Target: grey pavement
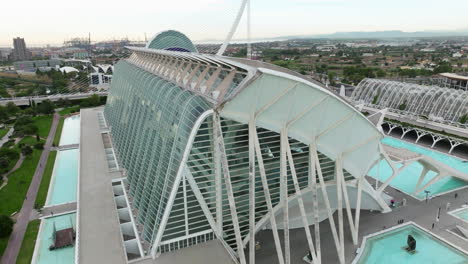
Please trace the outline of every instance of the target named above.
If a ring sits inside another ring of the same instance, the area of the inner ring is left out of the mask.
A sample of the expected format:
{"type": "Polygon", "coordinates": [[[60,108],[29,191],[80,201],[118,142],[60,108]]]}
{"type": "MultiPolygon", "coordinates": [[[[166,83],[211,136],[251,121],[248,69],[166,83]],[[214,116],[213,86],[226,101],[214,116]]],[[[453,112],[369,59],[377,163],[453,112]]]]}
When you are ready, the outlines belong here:
{"type": "Polygon", "coordinates": [[[78,221],[78,253],[79,263],[89,264],[100,263],[110,263],[115,264],[126,263],[126,259],[120,227],[117,210],[115,205],[112,187],[112,177],[108,167],[97,116],[98,111],[94,108],[81,110],[80,162],[78,221]]]}
{"type": "Polygon", "coordinates": [[[212,240],[205,243],[198,244],[191,247],[180,249],[176,251],[172,252],[165,253],[160,256],[154,260],[150,257],[145,258],[130,262],[128,263],[137,264],[197,264],[209,264],[214,263],[221,264],[233,264],[235,263],[225,249],[219,240],[212,240]]]}
{"type": "Polygon", "coordinates": [[[41,208],[43,209],[39,211],[35,210],[31,213],[30,220],[38,219],[39,218],[43,217],[47,217],[65,213],[76,211],[77,207],[77,203],[75,202],[71,202],[73,203],[69,203],[52,206],[41,208]]]}
{"type": "Polygon", "coordinates": [[[69,145],[64,145],[57,147],[59,151],[60,150],[74,149],[79,147],[79,144],[71,144],[69,145]]]}
{"type": "Polygon", "coordinates": [[[45,144],[44,149],[39,160],[39,165],[37,166],[27,193],[27,198],[24,202],[22,207],[18,215],[17,222],[15,223],[13,231],[9,239],[7,247],[1,259],[1,263],[6,264],[11,264],[15,263],[23,240],[24,236],[36,198],[39,187],[52,144],[55,134],[59,119],[59,115],[55,113],[51,128],[45,144]]]}
{"type": "MultiPolygon", "coordinates": [[[[435,226],[432,232],[461,248],[468,250],[468,242],[446,231],[458,225],[468,228],[468,224],[459,219],[447,214],[445,207],[448,202],[452,203],[450,211],[460,207],[468,201],[468,189],[457,191],[458,195],[457,199],[453,198],[455,192],[436,197],[427,202],[417,200],[388,186],[385,191],[394,198],[397,202],[401,202],[404,197],[407,201],[407,206],[394,209],[389,213],[383,214],[379,212],[362,211],[359,230],[359,242],[357,246],[353,245],[346,216],[344,217],[345,243],[345,249],[346,263],[351,263],[356,255],[356,250],[361,246],[362,238],[367,235],[395,226],[400,219],[404,219],[404,222],[412,221],[430,231],[434,222],[435,226]],[[441,209],[441,217],[438,223],[435,220],[439,206],[441,209]]],[[[262,264],[278,263],[272,234],[270,230],[259,231],[255,239],[260,242],[261,249],[256,252],[256,262],[262,264]]],[[[322,263],[326,264],[333,263],[339,263],[331,232],[329,221],[326,219],[320,223],[322,259],[322,263]]],[[[290,230],[291,252],[291,263],[303,263],[302,258],[308,253],[308,247],[307,242],[303,228],[290,230]]],[[[335,223],[337,223],[337,212],[334,213],[335,223]]],[[[312,225],[310,229],[313,236],[314,230],[312,225]]],[[[280,237],[282,238],[282,232],[280,231],[280,237]]],[[[371,183],[376,182],[371,179],[371,183]]],[[[248,249],[246,253],[248,256],[248,249]]]]}

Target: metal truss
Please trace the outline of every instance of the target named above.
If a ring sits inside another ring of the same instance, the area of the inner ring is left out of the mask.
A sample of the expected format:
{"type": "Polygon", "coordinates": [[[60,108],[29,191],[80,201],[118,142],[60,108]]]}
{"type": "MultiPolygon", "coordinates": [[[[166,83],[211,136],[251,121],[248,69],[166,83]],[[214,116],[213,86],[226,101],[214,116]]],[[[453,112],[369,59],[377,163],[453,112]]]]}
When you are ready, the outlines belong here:
{"type": "Polygon", "coordinates": [[[240,68],[221,60],[191,53],[178,52],[141,48],[129,47],[133,52],[131,56],[126,61],[138,67],[156,75],[194,93],[202,96],[210,102],[216,104],[225,100],[234,93],[237,87],[241,87],[242,81],[247,81],[248,71],[240,68]]]}
{"type": "Polygon", "coordinates": [[[463,125],[460,122],[461,117],[468,114],[468,90],[454,89],[436,86],[428,86],[387,80],[373,79],[364,79],[358,85],[351,96],[351,99],[357,104],[364,103],[368,105],[382,109],[388,107],[390,111],[410,116],[416,117],[423,116],[432,121],[454,124],[458,126],[463,125]]]}
{"type": "Polygon", "coordinates": [[[393,130],[399,127],[403,132],[400,138],[403,139],[407,133],[413,131],[417,134],[417,138],[415,143],[418,143],[421,138],[428,135],[432,137],[433,142],[430,148],[434,148],[439,141],[444,140],[448,141],[451,146],[448,153],[451,154],[454,149],[458,146],[463,145],[468,145],[468,141],[462,139],[450,137],[450,136],[430,131],[425,130],[418,128],[405,126],[399,123],[388,121],[384,121],[383,123],[388,125],[390,130],[386,133],[390,135],[393,130]]]}

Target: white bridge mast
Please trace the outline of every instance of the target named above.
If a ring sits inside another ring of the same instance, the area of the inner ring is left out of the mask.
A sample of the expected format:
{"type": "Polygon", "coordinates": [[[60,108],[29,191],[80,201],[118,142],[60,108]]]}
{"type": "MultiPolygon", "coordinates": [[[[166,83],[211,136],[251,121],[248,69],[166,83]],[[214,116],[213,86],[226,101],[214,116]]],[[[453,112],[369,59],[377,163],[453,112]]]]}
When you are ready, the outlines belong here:
{"type": "Polygon", "coordinates": [[[233,36],[236,31],[243,13],[247,5],[248,5],[247,24],[247,55],[249,59],[250,57],[251,52],[250,35],[250,0],[243,0],[240,8],[233,24],[226,38],[216,55],[221,56],[222,56],[226,49],[233,36]]]}

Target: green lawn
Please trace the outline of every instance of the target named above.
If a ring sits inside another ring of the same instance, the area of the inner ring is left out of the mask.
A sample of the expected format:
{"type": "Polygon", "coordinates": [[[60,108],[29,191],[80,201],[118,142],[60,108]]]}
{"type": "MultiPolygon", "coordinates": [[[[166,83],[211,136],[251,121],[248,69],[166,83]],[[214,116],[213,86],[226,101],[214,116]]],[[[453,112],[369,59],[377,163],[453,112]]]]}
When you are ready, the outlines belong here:
{"type": "Polygon", "coordinates": [[[19,144],[26,144],[31,146],[31,147],[35,145],[37,143],[41,142],[45,143],[45,140],[41,140],[38,142],[36,138],[31,136],[27,136],[20,140],[16,146],[18,149],[19,151],[19,144]]]}
{"type": "Polygon", "coordinates": [[[27,227],[23,241],[18,256],[16,264],[29,264],[31,263],[34,251],[35,244],[37,237],[39,229],[40,224],[40,220],[35,219],[37,220],[30,221],[27,227]]]}
{"type": "MultiPolygon", "coordinates": [[[[42,153],[42,150],[33,149],[33,153],[25,159],[21,167],[9,176],[8,184],[0,190],[0,201],[7,201],[5,202],[0,202],[0,214],[9,215],[20,210],[24,201],[28,189],[38,163],[40,157],[42,153]]],[[[2,255],[8,243],[9,237],[0,239],[0,255],[2,255]]],[[[31,137],[26,137],[19,142],[29,144],[33,144],[37,142],[35,138],[31,137]]]]}
{"type": "Polygon", "coordinates": [[[48,190],[50,182],[52,175],[54,165],[57,153],[56,151],[51,151],[49,155],[48,159],[42,179],[36,199],[36,203],[39,207],[37,208],[42,208],[45,204],[48,192],[48,190]]]}
{"type": "Polygon", "coordinates": [[[8,243],[9,237],[4,237],[6,238],[0,238],[0,256],[2,256],[4,251],[6,248],[8,243]]]}
{"type": "Polygon", "coordinates": [[[58,146],[59,145],[62,131],[64,122],[64,118],[62,117],[61,116],[57,127],[57,129],[54,137],[53,144],[54,146],[58,146]]]}
{"type": "Polygon", "coordinates": [[[32,118],[35,124],[38,128],[38,132],[41,138],[45,138],[48,136],[51,126],[53,118],[52,114],[48,116],[37,116],[32,118]]]}
{"type": "Polygon", "coordinates": [[[4,137],[7,133],[9,129],[5,129],[3,128],[1,129],[0,130],[0,139],[4,137]]]}
{"type": "Polygon", "coordinates": [[[78,105],[76,106],[69,107],[62,109],[64,110],[59,111],[59,114],[62,116],[67,115],[72,113],[77,112],[80,110],[80,106],[78,105]]]}
{"type": "MultiPolygon", "coordinates": [[[[7,167],[3,168],[0,168],[0,175],[2,175],[10,171],[16,164],[19,159],[20,155],[18,154],[18,158],[10,160],[10,162],[7,167]]],[[[17,150],[18,152],[19,153],[19,150],[17,150]]]]}
{"type": "Polygon", "coordinates": [[[33,152],[30,156],[26,157],[21,167],[9,176],[8,184],[4,188],[0,190],[0,201],[5,201],[0,203],[0,214],[11,215],[14,211],[19,211],[22,206],[24,200],[31,181],[33,176],[41,154],[42,150],[33,149],[33,152]]]}

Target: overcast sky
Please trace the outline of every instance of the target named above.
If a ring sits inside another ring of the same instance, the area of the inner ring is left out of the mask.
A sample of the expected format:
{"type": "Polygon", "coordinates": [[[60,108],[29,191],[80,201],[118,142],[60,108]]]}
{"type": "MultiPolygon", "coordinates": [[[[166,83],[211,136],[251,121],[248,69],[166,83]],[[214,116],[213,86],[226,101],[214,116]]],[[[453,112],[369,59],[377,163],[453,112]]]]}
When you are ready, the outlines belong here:
{"type": "MultiPolygon", "coordinates": [[[[84,0],[73,1],[52,0],[4,0],[0,5],[2,22],[0,26],[0,46],[11,46],[14,36],[24,37],[28,46],[48,44],[62,44],[64,40],[74,37],[87,37],[89,31],[93,41],[125,37],[143,40],[145,32],[149,38],[157,32],[168,29],[175,29],[181,31],[196,41],[214,39],[219,40],[225,37],[240,5],[241,0],[84,0]]],[[[330,33],[348,31],[371,31],[394,30],[412,31],[433,30],[453,30],[468,29],[468,0],[289,0],[252,0],[252,34],[254,38],[330,33]]],[[[234,38],[245,38],[245,18],[234,38]]]]}

